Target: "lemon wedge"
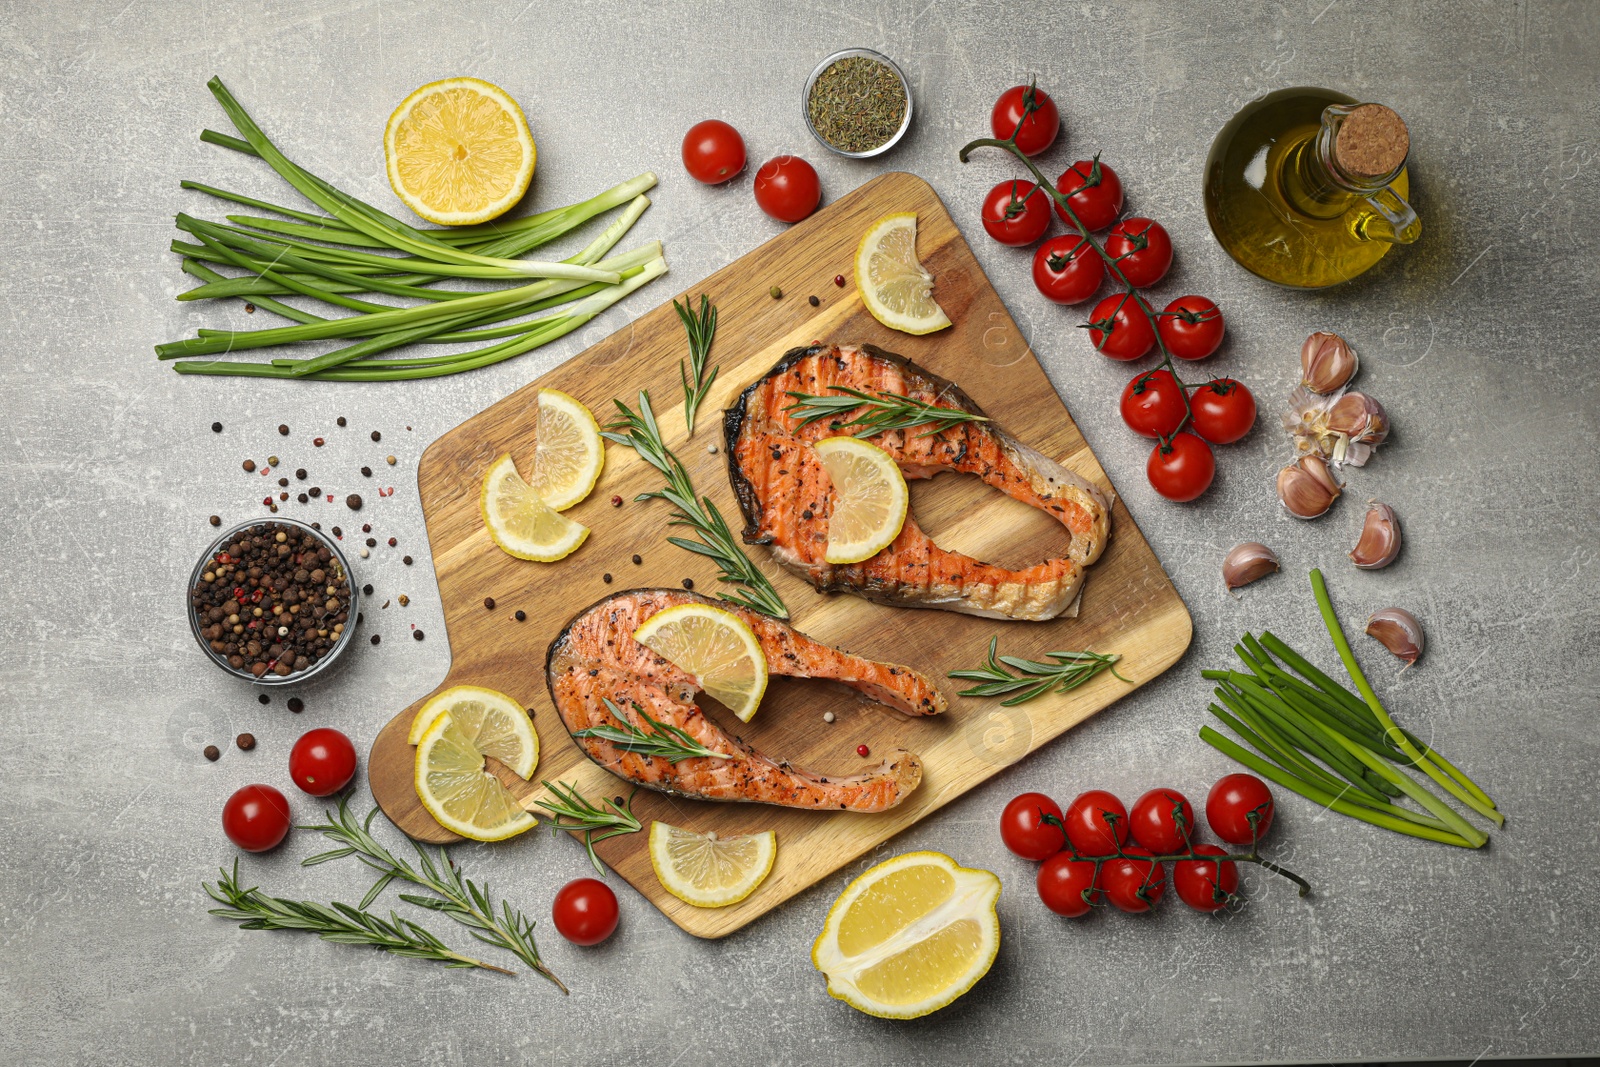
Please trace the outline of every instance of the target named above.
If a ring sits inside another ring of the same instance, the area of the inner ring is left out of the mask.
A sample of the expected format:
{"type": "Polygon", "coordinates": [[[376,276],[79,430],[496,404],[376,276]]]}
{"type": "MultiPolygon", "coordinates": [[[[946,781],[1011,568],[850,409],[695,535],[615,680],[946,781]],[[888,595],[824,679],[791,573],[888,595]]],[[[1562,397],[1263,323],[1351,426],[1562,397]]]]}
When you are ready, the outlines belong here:
{"type": "Polygon", "coordinates": [[[604,449],[598,425],[589,409],[570,395],[554,389],[543,388],[538,391],[538,416],[531,485],[546,505],[558,512],[567,510],[587,497],[598,480],[604,465],[604,449]]]}
{"type": "Polygon", "coordinates": [[[518,558],[546,562],[560,560],[575,551],[587,537],[589,529],[563,516],[546,504],[519,475],[509,453],[501,455],[483,476],[480,502],[484,523],[492,539],[501,549],[518,558]]]}
{"type": "Polygon", "coordinates": [[[691,603],[665,609],[646,620],[635,633],[633,638],[695,678],[696,685],[748,723],[754,715],[767,686],[768,672],[765,657],[753,632],[741,618],[731,612],[705,604],[691,603]]]}
{"type": "Polygon", "coordinates": [[[926,334],[951,326],[952,322],[932,297],[934,277],[923,268],[916,254],[916,216],[913,211],[886,215],[870,227],[858,247],[854,267],[856,285],[868,310],[885,326],[914,335],[926,334]]]}
{"type": "Polygon", "coordinates": [[[430,699],[418,710],[408,735],[408,743],[420,744],[423,735],[440,715],[449,714],[458,729],[477,752],[494,758],[525,780],[531,777],[539,756],[538,737],[524,707],[505,693],[482,687],[462,685],[443,690],[430,699]]]}
{"type": "Polygon", "coordinates": [[[694,906],[708,908],[728,906],[746,898],[763,882],[772,868],[776,852],[776,839],[773,831],[756,834],[720,837],[714,832],[702,834],[656,821],[652,824],[649,843],[652,864],[659,881],[668,892],[694,906]]]}
{"type": "Polygon", "coordinates": [[[417,216],[442,225],[462,225],[491,221],[514,206],[527,190],[535,167],[536,149],[523,113],[514,100],[501,88],[476,78],[460,77],[428,83],[410,94],[392,113],[385,128],[384,143],[388,176],[393,191],[417,216]]]}
{"type": "Polygon", "coordinates": [[[827,976],[829,994],[866,1013],[884,1018],[913,1019],[945,1007],[970,989],[990,968],[998,952],[1000,932],[995,906],[1001,886],[993,872],[959,867],[948,855],[923,850],[896,857],[870,869],[852,882],[834,904],[813,947],[812,963],[827,976]]]}
{"type": "Polygon", "coordinates": [[[442,712],[422,734],[415,754],[414,785],[423,807],[445,828],[474,841],[499,841],[524,832],[538,825],[533,816],[523,809],[502,783],[485,769],[484,756],[462,730],[456,726],[449,712],[442,712]]]}
{"type": "Polygon", "coordinates": [[[894,541],[904,525],[908,507],[908,491],[904,476],[891,456],[876,446],[854,437],[833,437],[820,440],[813,446],[833,485],[835,496],[829,523],[825,560],[831,564],[852,564],[871,558],[894,541]]]}

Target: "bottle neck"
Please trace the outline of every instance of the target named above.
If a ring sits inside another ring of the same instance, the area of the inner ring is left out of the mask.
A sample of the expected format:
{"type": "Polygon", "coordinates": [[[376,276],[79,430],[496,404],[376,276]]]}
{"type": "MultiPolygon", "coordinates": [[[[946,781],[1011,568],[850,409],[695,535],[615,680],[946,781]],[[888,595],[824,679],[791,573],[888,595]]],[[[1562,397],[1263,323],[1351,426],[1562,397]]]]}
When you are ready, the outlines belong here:
{"type": "Polygon", "coordinates": [[[1340,216],[1355,202],[1369,197],[1388,186],[1404,167],[1404,158],[1387,173],[1380,175],[1357,174],[1340,163],[1337,147],[1341,126],[1360,105],[1331,105],[1324,110],[1320,127],[1315,135],[1296,146],[1290,166],[1284,168],[1283,194],[1291,206],[1311,217],[1332,218],[1340,216]]]}

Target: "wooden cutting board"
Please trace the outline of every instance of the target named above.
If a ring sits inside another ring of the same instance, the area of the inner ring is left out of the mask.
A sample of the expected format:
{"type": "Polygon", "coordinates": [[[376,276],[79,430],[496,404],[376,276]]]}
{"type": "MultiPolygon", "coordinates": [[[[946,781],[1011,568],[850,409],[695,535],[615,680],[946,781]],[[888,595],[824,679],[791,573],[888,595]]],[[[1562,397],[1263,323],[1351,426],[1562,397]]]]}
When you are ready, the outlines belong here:
{"type": "MultiPolygon", "coordinates": [[[[737,532],[742,526],[724,463],[720,411],[791,348],[816,341],[876,343],[954,381],[1012,434],[1110,490],[1107,478],[932,187],[910,173],[879,176],[680,295],[709,294],[721,317],[711,358],[721,369],[691,440],[684,433],[679,367],[687,344],[668,301],[556,369],[446,433],[422,456],[419,483],[453,661],[442,687],[471,683],[505,691],[531,708],[543,751],[532,785],[498,770],[530,808],[543,780],[571,782],[591,799],[628,793],[627,784],[583,758],[554,713],[543,674],[547,645],[582,608],[624,588],[693,585],[714,596],[721,587],[709,562],[666,543],[668,504],[632,500],[662,479],[628,449],[608,444],[605,470],[592,496],[567,513],[593,530],[577,553],[554,565],[517,560],[497,549],[483,529],[479,509],[480,476],[498,455],[509,450],[525,473],[532,457],[539,387],[563,389],[607,421],[614,396],[635,405],[639,389],[648,388],[666,440],[737,532]],[[861,236],[877,218],[898,210],[917,212],[919,257],[936,278],[935,294],[955,326],[932,336],[912,337],[882,327],[863,306],[852,281],[852,260],[861,236]]],[[[708,700],[708,714],[759,749],[825,775],[857,773],[897,744],[921,755],[924,782],[903,805],[882,814],[829,813],[680,800],[641,789],[632,806],[647,830],[599,844],[600,857],[685,931],[717,938],[743,926],[1164,671],[1182,655],[1192,635],[1190,615],[1120,500],[1106,553],[1090,570],[1079,616],[1045,623],[1000,622],[939,611],[895,609],[847,595],[823,595],[777,566],[762,545],[748,548],[790,608],[792,625],[818,639],[870,658],[908,664],[945,685],[951,708],[937,719],[909,719],[826,683],[774,677],[755,721],[746,726],[708,700]],[[746,900],[723,909],[696,909],[665,892],[652,872],[647,829],[654,819],[724,835],[775,829],[780,848],[770,877],[746,900]],[[1105,673],[1078,690],[1003,709],[997,700],[958,697],[947,671],[979,665],[994,634],[1003,652],[1038,659],[1051,649],[1116,652],[1129,685],[1105,673]]],[[[912,485],[912,508],[921,526],[942,546],[1013,568],[1062,553],[1067,539],[1055,521],[965,476],[947,475],[912,485]]],[[[414,795],[408,726],[426,694],[394,717],[373,744],[368,766],[371,790],[388,818],[414,839],[442,843],[457,840],[428,816],[414,795]]]]}

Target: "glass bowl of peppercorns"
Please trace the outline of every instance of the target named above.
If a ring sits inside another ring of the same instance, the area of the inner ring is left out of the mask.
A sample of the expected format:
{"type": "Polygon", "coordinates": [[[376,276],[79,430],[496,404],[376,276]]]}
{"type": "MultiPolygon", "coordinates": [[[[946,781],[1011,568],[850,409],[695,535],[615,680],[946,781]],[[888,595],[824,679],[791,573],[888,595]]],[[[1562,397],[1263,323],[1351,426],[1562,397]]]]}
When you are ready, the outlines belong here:
{"type": "Polygon", "coordinates": [[[198,643],[212,661],[233,676],[262,685],[300,684],[327,672],[350,647],[359,611],[359,590],[337,541],[310,525],[291,519],[244,522],[218,537],[203,554],[192,573],[189,588],[189,621],[198,643]]]}

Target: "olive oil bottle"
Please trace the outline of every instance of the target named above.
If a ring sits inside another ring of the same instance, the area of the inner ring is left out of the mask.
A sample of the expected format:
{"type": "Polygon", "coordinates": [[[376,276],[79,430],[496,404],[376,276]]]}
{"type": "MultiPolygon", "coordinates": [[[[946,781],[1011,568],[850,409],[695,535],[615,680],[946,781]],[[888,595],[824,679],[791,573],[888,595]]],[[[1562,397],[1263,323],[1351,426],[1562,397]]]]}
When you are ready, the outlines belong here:
{"type": "Polygon", "coordinates": [[[1218,242],[1243,268],[1286,287],[1316,289],[1346,281],[1370,269],[1396,244],[1410,244],[1419,238],[1422,224],[1406,201],[1410,186],[1405,164],[1410,145],[1406,125],[1395,112],[1380,104],[1363,104],[1330,90],[1303,87],[1278,90],[1245,106],[1219,132],[1208,155],[1203,190],[1208,220],[1218,242]]]}

